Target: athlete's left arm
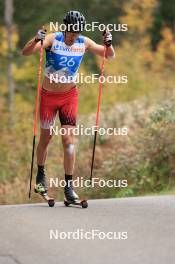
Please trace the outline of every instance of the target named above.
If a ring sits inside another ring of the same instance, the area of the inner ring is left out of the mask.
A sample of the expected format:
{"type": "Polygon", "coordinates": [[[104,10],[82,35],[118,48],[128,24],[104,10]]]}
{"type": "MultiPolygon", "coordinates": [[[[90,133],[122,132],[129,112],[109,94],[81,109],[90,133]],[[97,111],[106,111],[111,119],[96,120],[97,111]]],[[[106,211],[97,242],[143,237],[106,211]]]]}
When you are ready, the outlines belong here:
{"type": "MultiPolygon", "coordinates": [[[[94,53],[95,54],[100,56],[103,57],[104,53],[104,46],[102,45],[100,45],[95,42],[91,39],[87,37],[85,37],[85,43],[86,49],[94,53]]],[[[112,43],[110,46],[106,45],[106,58],[115,58],[115,52],[113,48],[112,43]]],[[[105,40],[104,41],[105,43],[105,40]]]]}

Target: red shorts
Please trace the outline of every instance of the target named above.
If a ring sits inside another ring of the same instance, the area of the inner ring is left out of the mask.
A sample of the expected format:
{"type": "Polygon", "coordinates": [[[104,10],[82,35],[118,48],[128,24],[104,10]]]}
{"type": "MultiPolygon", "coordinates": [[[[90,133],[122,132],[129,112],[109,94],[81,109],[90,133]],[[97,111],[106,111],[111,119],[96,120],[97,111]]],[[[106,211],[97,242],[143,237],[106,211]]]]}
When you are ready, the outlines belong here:
{"type": "Polygon", "coordinates": [[[49,129],[51,127],[49,126],[54,126],[57,113],[58,111],[61,124],[62,125],[67,125],[76,126],[76,120],[78,108],[78,91],[77,87],[72,87],[69,91],[63,92],[54,92],[46,90],[42,88],[41,90],[40,109],[40,122],[41,128],[45,129],[49,129]]]}

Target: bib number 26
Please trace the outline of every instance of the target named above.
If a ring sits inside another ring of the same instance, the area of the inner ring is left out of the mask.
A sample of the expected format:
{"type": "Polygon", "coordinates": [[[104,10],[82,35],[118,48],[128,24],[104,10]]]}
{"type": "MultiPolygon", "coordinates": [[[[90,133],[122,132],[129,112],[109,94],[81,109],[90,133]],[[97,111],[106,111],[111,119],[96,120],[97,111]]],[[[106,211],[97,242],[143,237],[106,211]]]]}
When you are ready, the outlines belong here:
{"type": "Polygon", "coordinates": [[[61,65],[65,67],[66,66],[71,67],[75,65],[75,62],[73,58],[69,59],[68,58],[63,56],[63,57],[60,58],[60,62],[59,65],[61,65]]]}

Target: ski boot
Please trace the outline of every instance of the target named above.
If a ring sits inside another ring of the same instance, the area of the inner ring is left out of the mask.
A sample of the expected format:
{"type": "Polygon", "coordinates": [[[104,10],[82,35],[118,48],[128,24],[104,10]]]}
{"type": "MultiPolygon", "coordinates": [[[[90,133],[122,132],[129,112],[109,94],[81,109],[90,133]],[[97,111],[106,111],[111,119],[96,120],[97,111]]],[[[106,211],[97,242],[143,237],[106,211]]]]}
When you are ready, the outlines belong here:
{"type": "Polygon", "coordinates": [[[55,203],[54,199],[48,196],[47,190],[47,186],[45,178],[44,170],[43,169],[42,174],[37,173],[37,178],[35,188],[34,190],[36,194],[37,193],[48,203],[49,207],[53,207],[55,204],[55,203]]]}
{"type": "Polygon", "coordinates": [[[79,200],[79,197],[78,196],[73,189],[72,183],[68,184],[70,185],[67,184],[64,189],[64,193],[65,197],[64,202],[65,206],[69,206],[70,204],[77,205],[81,206],[83,208],[87,208],[88,206],[87,200],[79,200]]]}

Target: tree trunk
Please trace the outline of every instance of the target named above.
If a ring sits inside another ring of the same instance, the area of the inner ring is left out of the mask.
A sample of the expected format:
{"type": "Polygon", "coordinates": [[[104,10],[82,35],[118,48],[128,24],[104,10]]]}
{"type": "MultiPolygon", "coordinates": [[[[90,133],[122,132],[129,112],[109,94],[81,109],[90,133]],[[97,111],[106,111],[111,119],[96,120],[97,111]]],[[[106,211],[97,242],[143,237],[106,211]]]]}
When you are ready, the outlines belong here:
{"type": "Polygon", "coordinates": [[[12,44],[13,23],[13,0],[5,0],[5,22],[7,35],[8,49],[8,55],[7,72],[8,90],[8,107],[9,111],[12,111],[14,106],[14,84],[12,68],[13,57],[12,44]]]}

